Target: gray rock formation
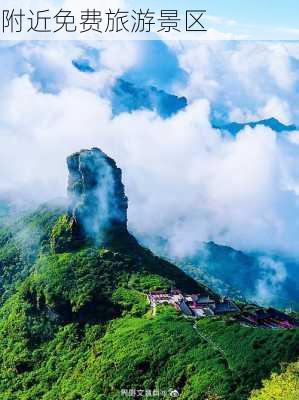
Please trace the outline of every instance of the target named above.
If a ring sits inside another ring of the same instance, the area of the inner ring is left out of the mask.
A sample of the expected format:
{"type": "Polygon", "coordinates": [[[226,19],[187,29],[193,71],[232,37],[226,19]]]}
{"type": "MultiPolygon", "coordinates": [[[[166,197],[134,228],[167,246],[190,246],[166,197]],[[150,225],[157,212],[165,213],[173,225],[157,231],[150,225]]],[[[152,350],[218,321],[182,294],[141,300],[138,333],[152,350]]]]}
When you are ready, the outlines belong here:
{"type": "Polygon", "coordinates": [[[93,148],[90,150],[83,150],[73,154],[67,158],[67,163],[69,172],[68,189],[68,194],[70,202],[70,207],[69,211],[83,236],[88,239],[94,239],[97,243],[101,242],[109,236],[127,231],[127,215],[128,201],[125,194],[121,171],[116,165],[115,161],[110,158],[98,148],[93,148]]]}

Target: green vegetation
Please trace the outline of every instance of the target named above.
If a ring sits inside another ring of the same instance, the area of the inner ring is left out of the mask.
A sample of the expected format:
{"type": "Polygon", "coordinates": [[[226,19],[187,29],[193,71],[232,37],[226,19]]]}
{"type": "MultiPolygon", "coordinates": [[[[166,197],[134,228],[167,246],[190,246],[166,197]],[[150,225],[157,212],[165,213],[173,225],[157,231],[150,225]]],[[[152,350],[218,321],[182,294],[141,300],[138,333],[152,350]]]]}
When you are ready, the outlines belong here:
{"type": "Polygon", "coordinates": [[[49,239],[54,225],[61,212],[60,208],[53,208],[45,205],[40,207],[37,211],[21,217],[17,220],[10,223],[0,223],[0,305],[13,293],[17,285],[25,279],[31,271],[34,263],[40,251],[49,247],[49,239]]]}
{"type": "Polygon", "coordinates": [[[200,320],[197,324],[199,332],[203,332],[216,346],[222,350],[224,357],[227,361],[227,365],[233,373],[231,384],[231,388],[234,392],[233,399],[238,399],[247,398],[245,397],[251,387],[257,387],[263,378],[268,375],[271,371],[280,369],[280,364],[295,359],[299,352],[299,331],[275,330],[249,328],[241,326],[232,322],[229,318],[221,318],[216,318],[200,320]]]}
{"type": "Polygon", "coordinates": [[[284,370],[281,374],[273,373],[270,379],[263,381],[263,388],[252,393],[250,400],[297,400],[299,397],[299,362],[291,364],[284,368],[284,370]]]}
{"type": "MultiPolygon", "coordinates": [[[[194,320],[185,318],[169,306],[158,306],[156,316],[151,313],[146,297],[147,291],[177,287],[187,292],[208,292],[213,295],[207,288],[197,283],[175,266],[155,256],[149,251],[143,248],[128,234],[111,243],[110,247],[98,248],[89,244],[72,247],[72,222],[59,211],[42,207],[36,212],[11,225],[2,225],[0,235],[0,265],[2,300],[0,311],[0,399],[7,400],[103,400],[123,399],[121,389],[157,389],[162,390],[177,389],[184,400],[244,400],[249,398],[251,392],[261,386],[263,380],[270,377],[271,373],[280,371],[281,363],[295,362],[299,353],[299,332],[245,328],[225,317],[203,319],[194,324],[194,320]]],[[[271,380],[278,379],[278,375],[273,375],[271,380]]]]}
{"type": "Polygon", "coordinates": [[[59,253],[67,251],[71,251],[73,247],[74,229],[74,224],[72,219],[67,215],[62,215],[57,221],[51,233],[50,242],[51,247],[52,251],[59,253]]]}

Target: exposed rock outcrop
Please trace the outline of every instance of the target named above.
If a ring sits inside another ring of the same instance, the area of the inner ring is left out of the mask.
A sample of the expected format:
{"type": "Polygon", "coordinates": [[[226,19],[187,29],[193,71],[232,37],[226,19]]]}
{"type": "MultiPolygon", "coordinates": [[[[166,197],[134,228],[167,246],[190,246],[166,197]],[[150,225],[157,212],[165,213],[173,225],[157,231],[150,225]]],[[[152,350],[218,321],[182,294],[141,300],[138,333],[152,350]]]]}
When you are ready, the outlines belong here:
{"type": "Polygon", "coordinates": [[[97,242],[101,242],[114,235],[127,231],[127,214],[128,202],[122,181],[122,174],[120,169],[116,165],[115,161],[110,158],[98,148],[93,148],[90,150],[83,150],[73,154],[67,158],[67,163],[69,172],[68,189],[68,194],[70,202],[69,212],[80,231],[80,235],[87,239],[92,239],[97,242]]]}

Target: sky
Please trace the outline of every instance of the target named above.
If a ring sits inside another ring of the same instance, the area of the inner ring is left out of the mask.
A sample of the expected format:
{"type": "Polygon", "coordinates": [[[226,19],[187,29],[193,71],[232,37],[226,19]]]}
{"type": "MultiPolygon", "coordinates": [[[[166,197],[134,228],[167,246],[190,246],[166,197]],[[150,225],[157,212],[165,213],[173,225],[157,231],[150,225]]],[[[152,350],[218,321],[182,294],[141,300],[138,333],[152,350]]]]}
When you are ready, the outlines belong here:
{"type": "MultiPolygon", "coordinates": [[[[242,28],[249,27],[248,33],[250,32],[252,39],[265,39],[265,35],[269,38],[282,39],[282,36],[277,36],[275,30],[278,28],[285,28],[298,30],[299,35],[299,25],[298,21],[299,5],[298,1],[294,0],[279,1],[263,0],[240,1],[238,0],[191,0],[183,1],[177,0],[175,1],[165,0],[161,3],[160,1],[154,0],[149,4],[158,4],[161,8],[161,4],[166,7],[176,7],[186,9],[200,9],[207,10],[207,16],[215,17],[216,22],[218,17],[218,24],[213,24],[208,26],[217,27],[226,31],[227,23],[231,33],[242,32],[242,28]]],[[[295,33],[292,38],[296,39],[295,33]]],[[[210,24],[214,21],[209,20],[210,24]]]]}
{"type": "Polygon", "coordinates": [[[195,3],[202,5],[213,14],[220,17],[237,21],[244,24],[261,24],[274,26],[278,24],[285,25],[289,24],[295,27],[298,26],[298,21],[296,13],[299,11],[299,3],[295,0],[276,1],[266,0],[253,0],[245,2],[245,1],[241,4],[239,0],[229,0],[225,1],[219,0],[202,0],[195,3]]]}

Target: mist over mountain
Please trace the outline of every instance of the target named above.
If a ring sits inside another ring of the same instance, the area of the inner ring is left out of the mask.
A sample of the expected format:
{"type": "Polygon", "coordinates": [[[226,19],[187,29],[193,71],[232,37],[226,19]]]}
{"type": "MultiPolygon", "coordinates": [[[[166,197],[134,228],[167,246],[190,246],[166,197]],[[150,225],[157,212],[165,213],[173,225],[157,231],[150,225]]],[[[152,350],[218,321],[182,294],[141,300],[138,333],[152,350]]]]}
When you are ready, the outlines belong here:
{"type": "Polygon", "coordinates": [[[127,232],[127,218],[128,200],[125,194],[124,187],[122,180],[121,170],[117,167],[115,162],[99,149],[95,148],[79,152],[68,157],[67,161],[69,173],[68,186],[68,196],[70,200],[70,208],[73,220],[77,222],[78,228],[84,236],[94,240],[99,244],[103,244],[101,237],[107,237],[117,231],[119,234],[127,232]]]}
{"type": "MultiPolygon", "coordinates": [[[[215,112],[221,121],[257,121],[273,116],[287,126],[296,119],[296,95],[293,90],[293,73],[280,74],[281,68],[270,68],[278,59],[286,68],[293,67],[287,61],[296,56],[295,48],[289,45],[265,46],[234,44],[197,46],[191,43],[179,49],[171,50],[172,44],[167,47],[176,61],[166,73],[147,74],[141,67],[145,59],[136,58],[135,44],[131,43],[105,45],[62,43],[53,45],[49,43],[18,44],[4,51],[11,63],[9,69],[2,76],[3,93],[1,107],[1,193],[11,193],[14,201],[23,201],[30,205],[65,195],[66,171],[64,167],[65,158],[79,148],[99,147],[114,158],[123,171],[123,177],[130,200],[128,215],[130,229],[142,241],[147,235],[154,239],[161,236],[170,243],[167,255],[171,258],[197,252],[204,242],[211,241],[241,250],[247,254],[255,253],[275,258],[282,253],[296,257],[298,250],[298,223],[294,216],[298,214],[297,188],[298,184],[298,134],[291,131],[277,135],[273,124],[272,129],[262,124],[254,127],[247,126],[236,135],[223,135],[211,126],[215,112]],[[166,94],[174,93],[177,98],[186,97],[188,105],[170,117],[162,118],[148,93],[150,87],[157,87],[156,98],[161,87],[166,94]],[[115,115],[111,103],[114,89],[120,80],[126,82],[124,93],[117,94],[123,101],[125,111],[115,115]],[[255,60],[242,69],[244,54],[255,60]],[[186,80],[181,81],[174,70],[184,70],[186,80]],[[261,81],[266,81],[265,91],[260,92],[261,81]],[[200,59],[206,60],[206,64],[197,69],[200,59]],[[141,101],[138,92],[143,93],[146,101],[141,101]],[[265,53],[267,58],[266,67],[262,61],[265,53]],[[129,107],[138,107],[135,111],[128,112],[129,107]],[[226,62],[219,62],[223,56],[226,62]]],[[[280,273],[274,275],[279,281],[275,287],[285,279],[285,269],[279,266],[280,273]]],[[[152,52],[146,56],[153,58],[152,67],[161,55],[160,49],[157,53],[152,52]]],[[[273,264],[269,264],[269,277],[273,274],[273,264]]],[[[264,286],[260,285],[260,294],[264,286]]],[[[253,278],[251,287],[255,286],[253,278]]]]}
{"type": "Polygon", "coordinates": [[[277,255],[261,254],[247,254],[229,247],[212,243],[204,243],[200,249],[192,256],[175,260],[183,270],[196,279],[200,279],[216,291],[224,295],[232,297],[245,299],[262,304],[265,306],[270,305],[283,309],[288,308],[299,311],[299,285],[296,277],[299,266],[298,260],[285,258],[277,255]]]}
{"type": "MultiPolygon", "coordinates": [[[[281,257],[277,254],[270,253],[250,254],[211,242],[207,244],[203,243],[199,250],[191,257],[174,258],[186,272],[196,278],[200,278],[214,289],[225,295],[238,296],[267,305],[273,305],[277,307],[299,309],[299,288],[296,277],[299,263],[296,258],[281,257]]],[[[163,118],[176,113],[187,106],[187,99],[180,99],[175,96],[168,95],[172,100],[167,103],[166,111],[156,106],[158,99],[164,100],[166,93],[155,88],[140,88],[120,79],[116,84],[113,90],[113,104],[116,114],[123,112],[128,112],[145,109],[157,111],[163,118]],[[154,99],[150,93],[154,94],[154,99]]],[[[248,127],[254,129],[259,126],[268,128],[277,133],[286,133],[298,131],[296,125],[283,124],[276,117],[254,122],[241,123],[213,124],[213,128],[222,131],[226,131],[235,136],[248,127]]],[[[173,260],[173,252],[164,249],[161,253],[173,260]]],[[[155,252],[160,250],[154,244],[152,248],[155,252]]],[[[145,242],[151,246],[152,241],[147,242],[145,237],[145,242]]],[[[138,237],[143,241],[143,235],[138,237]]]]}
{"type": "MultiPolygon", "coordinates": [[[[188,104],[186,98],[173,95],[152,86],[139,86],[118,77],[108,92],[113,106],[107,111],[107,104],[103,103],[104,112],[99,120],[98,105],[93,109],[95,102],[101,99],[86,97],[88,111],[95,109],[90,118],[76,123],[76,139],[70,138],[67,133],[74,116],[70,108],[70,119],[61,127],[62,151],[56,151],[60,144],[53,147],[53,158],[57,153],[60,160],[56,167],[49,161],[45,166],[44,178],[51,191],[57,182],[64,191],[64,179],[58,179],[60,166],[64,161],[64,154],[78,142],[85,142],[85,128],[96,115],[96,128],[88,139],[91,146],[99,141],[107,149],[112,148],[113,153],[123,166],[132,205],[129,211],[131,227],[138,239],[153,249],[152,242],[161,232],[165,240],[173,242],[163,254],[172,259],[177,257],[177,251],[194,254],[193,263],[197,270],[196,274],[204,274],[207,283],[221,292],[224,284],[229,288],[223,294],[237,293],[254,301],[284,307],[295,307],[298,302],[296,279],[297,259],[285,262],[284,257],[277,271],[274,266],[280,252],[267,251],[272,244],[268,237],[273,230],[272,221],[281,224],[291,233],[289,238],[277,239],[276,247],[294,247],[292,238],[296,236],[296,224],[284,204],[294,193],[293,189],[287,194],[280,194],[281,187],[292,186],[296,176],[283,170],[284,186],[277,181],[279,165],[276,160],[277,152],[274,132],[289,134],[293,133],[295,126],[282,124],[275,118],[247,124],[228,124],[214,126],[213,131],[209,125],[210,110],[188,104]],[[198,251],[207,239],[220,244],[229,242],[230,247],[242,248],[244,254],[249,254],[251,262],[247,265],[242,258],[237,257],[232,272],[230,268],[230,252],[222,252],[222,259],[215,264],[216,249],[210,249],[208,258],[198,251]],[[274,258],[274,264],[270,262],[260,264],[259,257],[251,256],[251,247],[261,247],[259,256],[274,258]],[[247,212],[253,214],[247,219],[256,223],[255,234],[244,229],[247,212]],[[150,119],[138,117],[138,110],[155,112],[155,123],[150,119]],[[235,141],[221,140],[220,130],[227,130],[235,137],[235,141]],[[147,145],[140,138],[139,126],[148,126],[146,137],[147,145]],[[246,284],[246,268],[252,264],[250,281],[246,284]],[[106,114],[111,112],[113,118],[106,120],[106,114]],[[245,164],[242,170],[238,168],[240,161],[245,164]],[[146,187],[139,184],[145,180],[149,183],[146,187]],[[111,126],[115,134],[106,133],[111,126]],[[257,161],[254,156],[256,150],[260,155],[257,161]],[[154,155],[157,151],[161,152],[158,159],[154,155]],[[163,118],[165,125],[159,121],[159,117],[163,118]],[[225,213],[225,209],[231,213],[230,217],[225,213]],[[255,146],[255,151],[247,152],[255,146]],[[133,142],[132,149],[127,145],[133,142]],[[145,240],[151,234],[151,240],[145,240]],[[162,201],[158,202],[158,194],[162,201]]],[[[90,78],[98,72],[87,59],[73,62],[74,70],[81,71],[84,76],[90,78]]],[[[20,194],[13,195],[13,199],[30,203],[35,196],[31,187],[20,194]]],[[[32,187],[39,195],[43,193],[35,183],[37,167],[32,165],[32,187]]],[[[295,171],[288,153],[278,158],[295,171]]],[[[49,153],[52,141],[52,135],[49,129],[49,138],[45,142],[45,154],[49,153]]],[[[51,97],[58,112],[58,96],[51,97]]],[[[180,263],[189,262],[188,256],[181,256],[180,263]]],[[[281,148],[288,150],[290,145],[287,141],[281,148]]],[[[39,141],[35,155],[41,152],[39,141]]],[[[36,93],[38,105],[42,95],[36,93]]],[[[22,185],[14,185],[18,190],[22,185]]],[[[63,104],[69,102],[67,97],[63,104]]],[[[77,99],[75,94],[70,98],[77,99]]]]}
{"type": "MultiPolygon", "coordinates": [[[[195,278],[199,278],[223,295],[238,296],[267,305],[272,305],[282,308],[291,308],[299,310],[299,288],[296,276],[299,265],[297,258],[290,259],[271,253],[250,254],[211,242],[201,246],[191,257],[173,258],[180,264],[184,270],[195,278]]],[[[119,80],[114,88],[114,106],[118,113],[146,109],[153,110],[154,105],[150,100],[149,91],[155,90],[155,95],[160,96],[166,94],[154,88],[138,88],[127,82],[119,80]]],[[[244,123],[214,124],[213,128],[222,131],[226,131],[235,136],[247,127],[253,129],[260,126],[268,128],[277,133],[295,132],[298,128],[294,125],[285,125],[275,118],[270,118],[260,121],[244,123]]],[[[178,98],[174,97],[176,104],[168,103],[168,112],[175,114],[178,110],[178,98]]],[[[154,251],[159,251],[159,246],[152,245],[155,241],[146,241],[146,234],[145,241],[154,251]]],[[[173,259],[172,252],[164,248],[161,253],[173,259]]],[[[166,116],[162,109],[156,108],[156,111],[162,116],[166,116]]],[[[143,241],[143,236],[139,235],[140,240],[143,241]]]]}

